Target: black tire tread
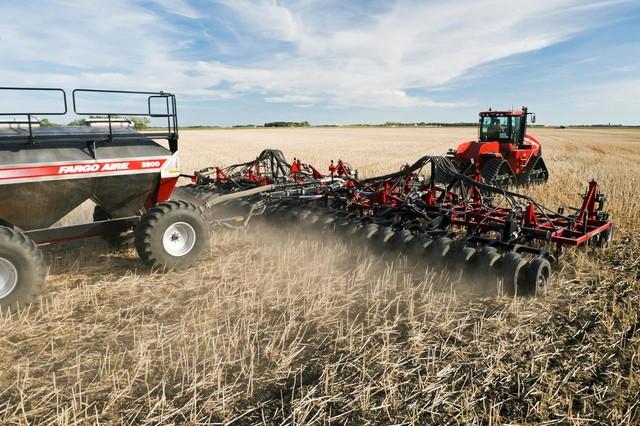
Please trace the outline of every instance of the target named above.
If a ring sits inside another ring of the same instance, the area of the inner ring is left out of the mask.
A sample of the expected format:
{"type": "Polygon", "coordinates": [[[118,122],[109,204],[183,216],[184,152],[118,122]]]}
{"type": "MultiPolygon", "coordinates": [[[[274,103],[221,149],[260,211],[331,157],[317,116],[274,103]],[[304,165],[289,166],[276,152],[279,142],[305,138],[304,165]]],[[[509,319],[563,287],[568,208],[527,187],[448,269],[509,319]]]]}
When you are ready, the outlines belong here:
{"type": "Polygon", "coordinates": [[[165,267],[164,263],[156,257],[151,249],[151,243],[154,225],[158,223],[162,217],[172,211],[176,211],[181,209],[185,209],[203,215],[203,210],[201,207],[185,201],[179,200],[170,200],[152,207],[142,218],[136,229],[135,236],[135,247],[141,259],[146,263],[154,267],[165,267]]]}
{"type": "Polygon", "coordinates": [[[16,249],[21,251],[26,259],[28,259],[28,263],[33,269],[33,278],[19,299],[8,303],[0,301],[0,308],[7,308],[11,311],[22,306],[30,304],[37,300],[38,296],[42,293],[44,285],[48,272],[42,251],[37,246],[34,241],[29,238],[23,233],[17,230],[4,226],[0,226],[0,246],[13,245],[16,249]]]}

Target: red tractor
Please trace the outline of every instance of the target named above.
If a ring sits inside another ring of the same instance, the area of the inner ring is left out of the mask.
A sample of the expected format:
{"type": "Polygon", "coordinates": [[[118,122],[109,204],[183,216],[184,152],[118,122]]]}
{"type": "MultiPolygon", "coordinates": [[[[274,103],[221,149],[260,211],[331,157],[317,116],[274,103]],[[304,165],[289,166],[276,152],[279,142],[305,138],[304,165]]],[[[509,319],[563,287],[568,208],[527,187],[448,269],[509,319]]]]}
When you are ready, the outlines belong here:
{"type": "Polygon", "coordinates": [[[490,110],[480,113],[478,140],[461,143],[456,149],[448,151],[448,155],[459,172],[466,174],[475,174],[478,170],[485,183],[496,186],[503,187],[544,183],[548,180],[549,173],[542,157],[542,148],[539,141],[526,133],[527,127],[527,116],[532,115],[532,123],[535,123],[535,116],[528,112],[527,107],[523,107],[521,111],[494,111],[490,110]]]}

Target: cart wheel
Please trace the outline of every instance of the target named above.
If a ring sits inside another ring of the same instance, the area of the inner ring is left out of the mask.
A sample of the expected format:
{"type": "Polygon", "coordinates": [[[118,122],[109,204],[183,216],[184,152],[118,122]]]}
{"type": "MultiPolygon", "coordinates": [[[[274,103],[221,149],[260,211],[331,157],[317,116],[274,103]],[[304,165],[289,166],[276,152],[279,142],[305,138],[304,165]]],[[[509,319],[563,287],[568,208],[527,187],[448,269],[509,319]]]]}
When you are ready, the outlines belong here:
{"type": "Polygon", "coordinates": [[[197,206],[202,206],[206,203],[220,196],[220,193],[205,186],[194,184],[188,184],[188,185],[176,187],[172,191],[170,199],[178,201],[185,201],[193,204],[197,206]]]}
{"type": "Polygon", "coordinates": [[[545,296],[548,288],[548,284],[551,273],[551,267],[550,262],[546,259],[538,257],[530,261],[526,271],[526,279],[523,290],[521,289],[524,295],[535,296],[545,296]]]}
{"type": "Polygon", "coordinates": [[[34,302],[42,291],[47,272],[46,265],[41,251],[34,242],[21,232],[4,226],[0,226],[0,310],[8,310],[13,311],[18,308],[34,302]]]}
{"type": "Polygon", "coordinates": [[[210,232],[209,226],[205,220],[201,208],[184,201],[168,201],[159,204],[150,209],[142,218],[135,232],[135,241],[137,252],[144,262],[154,267],[160,267],[163,271],[186,268],[195,262],[208,243],[210,232]]]}
{"type": "Polygon", "coordinates": [[[502,279],[503,285],[503,290],[504,294],[511,296],[515,295],[520,296],[525,292],[521,285],[523,276],[523,272],[525,272],[526,261],[524,259],[519,253],[511,252],[504,255],[500,262],[499,271],[499,275],[502,279]]]}
{"type": "MultiPolygon", "coordinates": [[[[108,244],[111,249],[116,250],[126,249],[134,245],[134,231],[126,231],[108,235],[102,235],[101,238],[108,244]]],[[[100,206],[96,205],[94,209],[93,216],[94,222],[102,221],[112,219],[112,218],[106,210],[100,206]]]]}

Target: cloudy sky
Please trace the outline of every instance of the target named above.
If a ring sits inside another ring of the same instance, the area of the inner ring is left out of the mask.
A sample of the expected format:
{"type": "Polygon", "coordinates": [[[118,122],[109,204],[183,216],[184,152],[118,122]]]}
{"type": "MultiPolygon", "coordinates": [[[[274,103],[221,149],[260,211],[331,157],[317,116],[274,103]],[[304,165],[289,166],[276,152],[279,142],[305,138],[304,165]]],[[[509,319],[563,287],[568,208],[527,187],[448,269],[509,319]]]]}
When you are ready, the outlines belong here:
{"type": "Polygon", "coordinates": [[[177,93],[182,124],[218,124],[259,123],[276,120],[308,120],[313,124],[398,121],[474,121],[478,111],[487,107],[510,108],[527,104],[543,124],[596,123],[640,124],[640,2],[636,0],[581,1],[573,0],[502,1],[498,0],[407,1],[225,0],[113,0],[107,1],[47,0],[0,0],[0,77],[2,86],[41,86],[160,90],[177,93]]]}

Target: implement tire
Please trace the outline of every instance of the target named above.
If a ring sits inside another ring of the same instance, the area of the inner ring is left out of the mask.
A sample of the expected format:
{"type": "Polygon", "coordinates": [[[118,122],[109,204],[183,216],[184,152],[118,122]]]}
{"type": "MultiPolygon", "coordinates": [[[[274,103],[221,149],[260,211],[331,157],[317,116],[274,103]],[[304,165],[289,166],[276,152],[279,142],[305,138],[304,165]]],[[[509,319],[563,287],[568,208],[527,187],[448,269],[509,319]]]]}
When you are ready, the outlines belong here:
{"type": "Polygon", "coordinates": [[[193,264],[208,245],[210,230],[200,207],[184,201],[168,201],[159,204],[150,209],[142,218],[135,232],[135,243],[138,254],[145,263],[164,272],[177,269],[184,269],[193,264]]]}
{"type": "MultiPolygon", "coordinates": [[[[130,248],[134,243],[134,232],[130,230],[127,231],[100,236],[109,246],[113,250],[121,250],[130,248]]],[[[108,220],[112,219],[111,215],[106,210],[100,206],[96,204],[93,214],[93,221],[96,222],[108,220]]]]}
{"type": "Polygon", "coordinates": [[[31,239],[21,232],[4,226],[0,226],[0,311],[14,311],[35,301],[42,292],[47,273],[46,265],[41,251],[31,239]]]}

